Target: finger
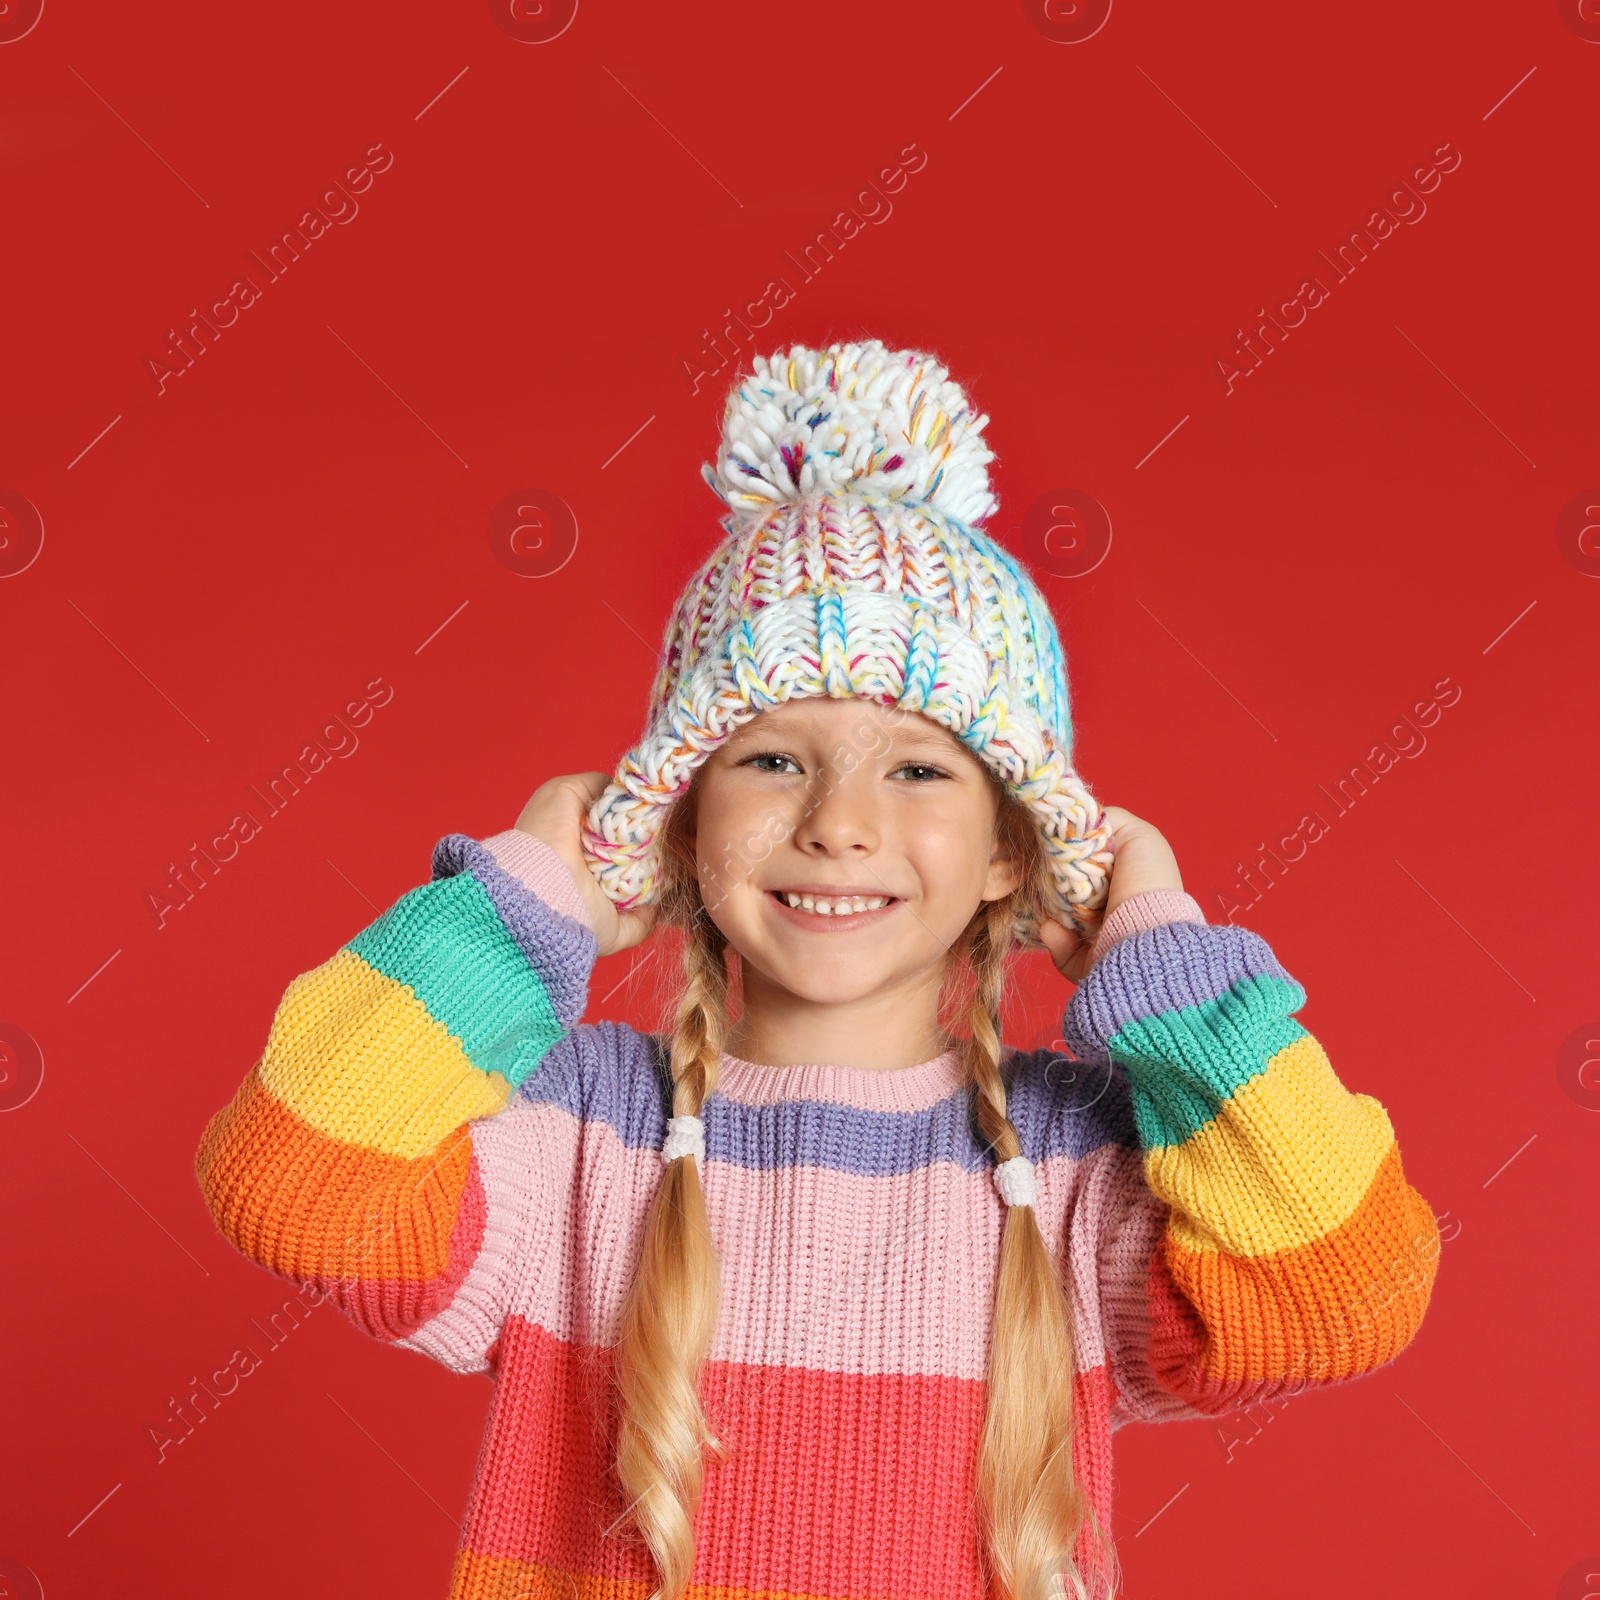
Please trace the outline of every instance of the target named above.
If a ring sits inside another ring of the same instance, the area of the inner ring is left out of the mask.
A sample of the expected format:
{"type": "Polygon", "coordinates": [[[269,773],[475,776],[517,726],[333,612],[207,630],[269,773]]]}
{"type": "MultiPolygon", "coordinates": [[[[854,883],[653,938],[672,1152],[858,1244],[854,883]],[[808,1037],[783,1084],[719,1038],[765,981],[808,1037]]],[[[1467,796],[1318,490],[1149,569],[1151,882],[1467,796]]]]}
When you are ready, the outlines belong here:
{"type": "Polygon", "coordinates": [[[1058,969],[1062,969],[1082,948],[1084,941],[1076,931],[1055,920],[1046,920],[1039,924],[1040,939],[1058,969]]]}
{"type": "Polygon", "coordinates": [[[647,940],[654,928],[659,908],[656,904],[630,911],[618,913],[618,922],[623,942],[621,948],[631,948],[647,940]]]}

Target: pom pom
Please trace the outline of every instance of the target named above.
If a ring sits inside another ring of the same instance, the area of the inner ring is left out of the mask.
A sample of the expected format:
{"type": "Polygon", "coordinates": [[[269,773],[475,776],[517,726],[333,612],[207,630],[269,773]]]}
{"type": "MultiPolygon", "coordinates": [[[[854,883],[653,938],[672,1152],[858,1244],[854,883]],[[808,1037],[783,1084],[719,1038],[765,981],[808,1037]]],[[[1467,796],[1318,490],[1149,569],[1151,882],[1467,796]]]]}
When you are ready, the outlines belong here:
{"type": "Polygon", "coordinates": [[[781,502],[823,492],[920,504],[971,527],[981,523],[998,505],[989,487],[986,465],[994,456],[980,435],[989,418],[978,414],[936,357],[913,351],[888,351],[880,341],[832,345],[819,351],[800,346],[754,361],[754,372],[729,395],[717,461],[702,473],[739,520],[759,516],[781,502]]]}

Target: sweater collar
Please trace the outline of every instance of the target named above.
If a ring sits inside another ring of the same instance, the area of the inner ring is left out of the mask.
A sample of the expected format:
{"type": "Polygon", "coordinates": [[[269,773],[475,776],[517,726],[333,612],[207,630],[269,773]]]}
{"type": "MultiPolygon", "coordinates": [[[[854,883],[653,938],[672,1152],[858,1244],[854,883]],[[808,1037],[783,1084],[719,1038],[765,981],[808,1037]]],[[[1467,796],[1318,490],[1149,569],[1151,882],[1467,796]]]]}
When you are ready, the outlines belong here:
{"type": "Polygon", "coordinates": [[[766,1105],[789,1101],[817,1101],[879,1111],[914,1112],[925,1110],[965,1086],[964,1046],[958,1045],[936,1057],[906,1069],[875,1070],[820,1063],[777,1065],[753,1063],[726,1053],[722,1054],[717,1092],[746,1105],[766,1105]]]}

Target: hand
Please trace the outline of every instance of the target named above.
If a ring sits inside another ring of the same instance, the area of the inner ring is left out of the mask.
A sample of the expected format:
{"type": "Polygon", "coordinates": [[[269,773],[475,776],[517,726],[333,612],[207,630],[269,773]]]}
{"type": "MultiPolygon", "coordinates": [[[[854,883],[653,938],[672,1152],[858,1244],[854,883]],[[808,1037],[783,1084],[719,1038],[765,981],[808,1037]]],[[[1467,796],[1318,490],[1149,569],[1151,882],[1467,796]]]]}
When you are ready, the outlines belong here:
{"type": "MultiPolygon", "coordinates": [[[[1174,852],[1162,834],[1152,824],[1119,807],[1105,807],[1105,815],[1112,829],[1113,865],[1105,912],[1108,917],[1123,901],[1155,888],[1182,891],[1182,880],[1174,852]]],[[[1074,930],[1053,919],[1040,924],[1040,937],[1060,973],[1074,983],[1081,982],[1093,964],[1093,940],[1085,940],[1074,930]]]]}
{"type": "Polygon", "coordinates": [[[621,912],[600,886],[583,855],[581,832],[589,806],[602,794],[611,775],[600,771],[554,777],[539,787],[527,803],[515,825],[517,829],[542,840],[554,850],[568,868],[584,901],[602,957],[626,950],[640,944],[654,928],[656,907],[621,912]]]}

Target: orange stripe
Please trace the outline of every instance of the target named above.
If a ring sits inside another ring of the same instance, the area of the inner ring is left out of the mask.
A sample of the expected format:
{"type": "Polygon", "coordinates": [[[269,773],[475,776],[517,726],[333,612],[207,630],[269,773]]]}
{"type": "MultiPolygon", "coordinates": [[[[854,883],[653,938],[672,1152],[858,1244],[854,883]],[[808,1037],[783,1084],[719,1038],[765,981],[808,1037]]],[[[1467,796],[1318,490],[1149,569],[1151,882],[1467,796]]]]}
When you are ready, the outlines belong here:
{"type": "Polygon", "coordinates": [[[458,1551],[450,1591],[451,1600],[643,1600],[659,1587],[652,1563],[649,1576],[630,1580],[597,1575],[500,1556],[486,1556],[464,1549],[458,1551]]]}
{"type": "Polygon", "coordinates": [[[1223,1411],[1237,1403],[1264,1398],[1263,1385],[1273,1392],[1337,1381],[1385,1364],[1409,1342],[1420,1324],[1436,1274],[1439,1243],[1436,1222],[1427,1204],[1405,1180],[1397,1147],[1386,1157],[1353,1215],[1321,1240],[1295,1249],[1253,1258],[1185,1250],[1166,1235],[1153,1256],[1150,1277],[1151,1361],[1162,1382],[1203,1411],[1223,1411]]]}
{"type": "Polygon", "coordinates": [[[259,1065],[248,1074],[234,1099],[208,1123],[197,1158],[197,1175],[218,1226],[237,1248],[263,1265],[282,1274],[328,1279],[397,1280],[420,1283],[443,1277],[449,1265],[450,1243],[471,1168],[471,1139],[465,1127],[449,1135],[428,1155],[408,1160],[345,1144],[318,1132],[277,1101],[260,1082],[259,1065]]]}

